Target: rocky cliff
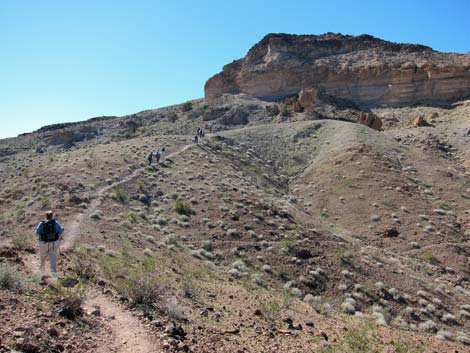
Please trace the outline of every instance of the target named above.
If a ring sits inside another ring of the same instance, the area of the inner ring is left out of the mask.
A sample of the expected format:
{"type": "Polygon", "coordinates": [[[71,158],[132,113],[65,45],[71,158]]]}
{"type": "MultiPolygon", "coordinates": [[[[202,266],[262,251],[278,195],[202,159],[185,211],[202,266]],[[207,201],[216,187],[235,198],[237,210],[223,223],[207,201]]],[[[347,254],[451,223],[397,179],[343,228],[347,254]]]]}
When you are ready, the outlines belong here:
{"type": "Polygon", "coordinates": [[[392,43],[368,35],[354,36],[328,33],[323,35],[303,35],[269,34],[251,48],[245,57],[225,66],[222,71],[209,79],[205,85],[205,98],[211,99],[225,93],[246,93],[262,99],[273,100],[300,93],[302,89],[314,87],[331,96],[349,100],[363,106],[398,105],[413,103],[448,103],[470,96],[470,54],[441,53],[422,45],[392,43]]]}

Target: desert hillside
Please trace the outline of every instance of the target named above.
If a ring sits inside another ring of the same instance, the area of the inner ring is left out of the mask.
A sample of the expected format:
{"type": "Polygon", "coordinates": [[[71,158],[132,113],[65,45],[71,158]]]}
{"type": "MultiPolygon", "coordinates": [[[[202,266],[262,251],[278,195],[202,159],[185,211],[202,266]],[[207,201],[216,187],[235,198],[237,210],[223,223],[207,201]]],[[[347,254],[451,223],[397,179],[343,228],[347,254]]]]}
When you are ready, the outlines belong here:
{"type": "Polygon", "coordinates": [[[394,44],[368,36],[355,37],[329,34],[321,36],[269,35],[251,49],[246,58],[228,65],[206,83],[206,98],[120,117],[98,117],[82,122],[46,126],[32,133],[0,141],[0,321],[0,352],[410,352],[470,352],[470,101],[458,98],[468,98],[470,56],[440,53],[419,45],[394,44]],[[66,231],[59,257],[59,278],[41,273],[34,229],[50,208],[66,231]],[[163,162],[147,164],[147,155],[164,146],[163,162]],[[198,126],[204,127],[205,136],[197,145],[193,141],[198,126]],[[394,88],[387,94],[378,94],[390,81],[394,88]]]}

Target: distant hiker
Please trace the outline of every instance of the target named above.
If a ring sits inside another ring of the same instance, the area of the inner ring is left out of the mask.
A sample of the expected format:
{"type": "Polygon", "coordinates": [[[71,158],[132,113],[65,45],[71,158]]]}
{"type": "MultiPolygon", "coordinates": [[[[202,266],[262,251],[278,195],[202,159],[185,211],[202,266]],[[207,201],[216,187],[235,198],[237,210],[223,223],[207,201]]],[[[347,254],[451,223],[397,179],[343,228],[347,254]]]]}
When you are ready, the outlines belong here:
{"type": "Polygon", "coordinates": [[[40,270],[43,271],[45,270],[45,265],[47,257],[49,257],[51,269],[52,274],[57,272],[57,252],[60,246],[60,243],[63,239],[63,229],[59,223],[53,217],[53,212],[49,210],[46,214],[46,219],[40,222],[36,230],[36,234],[40,237],[38,239],[40,258],[40,270]]]}
{"type": "Polygon", "coordinates": [[[160,161],[162,156],[162,152],[159,150],[157,150],[156,155],[157,164],[159,164],[160,161]]]}
{"type": "Polygon", "coordinates": [[[150,166],[152,163],[153,157],[153,153],[150,153],[147,159],[148,159],[148,162],[150,166]]]}
{"type": "Polygon", "coordinates": [[[161,150],[161,158],[160,156],[162,163],[164,160],[164,156],[165,148],[164,146],[161,150]]]}
{"type": "Polygon", "coordinates": [[[193,142],[196,144],[198,144],[199,140],[199,139],[198,135],[195,135],[194,138],[193,142]]]}
{"type": "Polygon", "coordinates": [[[200,137],[202,136],[202,129],[203,128],[199,127],[197,129],[197,136],[200,137]]]}

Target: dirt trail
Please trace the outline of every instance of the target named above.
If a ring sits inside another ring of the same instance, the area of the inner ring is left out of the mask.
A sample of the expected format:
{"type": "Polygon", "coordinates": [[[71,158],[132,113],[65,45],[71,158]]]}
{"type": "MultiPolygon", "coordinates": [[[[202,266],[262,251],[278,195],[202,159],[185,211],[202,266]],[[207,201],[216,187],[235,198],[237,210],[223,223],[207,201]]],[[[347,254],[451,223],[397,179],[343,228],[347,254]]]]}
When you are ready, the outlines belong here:
{"type": "Polygon", "coordinates": [[[159,345],[157,340],[145,326],[135,317],[128,311],[123,308],[118,304],[112,302],[109,298],[98,292],[88,293],[88,298],[83,309],[90,311],[96,308],[100,309],[100,314],[111,333],[107,335],[101,345],[95,352],[98,353],[116,352],[123,353],[144,353],[155,352],[159,350],[159,345]]]}

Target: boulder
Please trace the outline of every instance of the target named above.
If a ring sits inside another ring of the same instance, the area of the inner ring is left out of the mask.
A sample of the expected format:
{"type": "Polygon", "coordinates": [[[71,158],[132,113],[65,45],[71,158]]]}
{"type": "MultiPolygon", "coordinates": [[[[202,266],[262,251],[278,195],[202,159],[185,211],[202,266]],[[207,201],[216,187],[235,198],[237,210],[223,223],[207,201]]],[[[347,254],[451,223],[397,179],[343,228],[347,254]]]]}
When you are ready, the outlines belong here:
{"type": "Polygon", "coordinates": [[[358,122],[359,123],[369,127],[375,130],[380,131],[382,127],[383,124],[381,119],[373,113],[371,112],[362,112],[359,117],[358,122]]]}
{"type": "Polygon", "coordinates": [[[413,125],[416,127],[428,126],[429,125],[425,119],[424,116],[419,116],[414,120],[413,125]]]}
{"type": "Polygon", "coordinates": [[[245,111],[239,108],[235,108],[226,112],[222,117],[220,121],[222,124],[227,125],[246,125],[249,121],[248,116],[249,116],[248,112],[245,111]]]}
{"type": "Polygon", "coordinates": [[[308,108],[315,104],[318,98],[318,89],[314,87],[307,89],[302,89],[299,94],[299,101],[300,105],[304,108],[308,108]]]}

